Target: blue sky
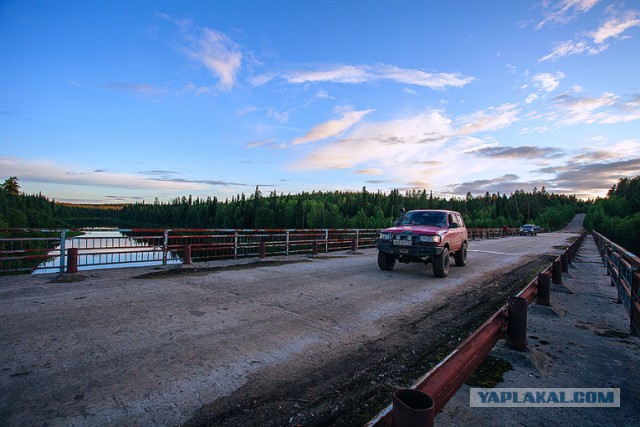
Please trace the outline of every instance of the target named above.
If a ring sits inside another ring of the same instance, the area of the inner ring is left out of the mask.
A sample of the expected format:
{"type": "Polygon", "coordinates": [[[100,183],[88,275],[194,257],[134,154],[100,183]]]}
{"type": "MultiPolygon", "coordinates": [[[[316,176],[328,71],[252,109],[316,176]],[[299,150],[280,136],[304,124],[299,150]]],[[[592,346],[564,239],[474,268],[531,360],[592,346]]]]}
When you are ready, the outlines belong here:
{"type": "Polygon", "coordinates": [[[640,175],[640,3],[632,1],[567,0],[517,1],[257,1],[58,1],[0,0],[0,179],[17,176],[24,193],[42,193],[59,201],[102,203],[166,200],[187,195],[224,199],[240,193],[252,194],[258,184],[262,192],[295,193],[303,191],[422,189],[447,197],[538,189],[587,197],[602,196],[620,177],[640,175]]]}

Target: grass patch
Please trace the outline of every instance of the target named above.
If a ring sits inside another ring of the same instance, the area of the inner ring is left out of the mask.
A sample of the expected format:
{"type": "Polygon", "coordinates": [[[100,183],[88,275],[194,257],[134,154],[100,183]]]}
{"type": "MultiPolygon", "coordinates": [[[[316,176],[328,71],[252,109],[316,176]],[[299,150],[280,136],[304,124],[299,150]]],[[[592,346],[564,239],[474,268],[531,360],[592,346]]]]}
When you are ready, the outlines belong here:
{"type": "Polygon", "coordinates": [[[508,361],[488,355],[485,359],[469,378],[466,382],[467,385],[474,387],[493,388],[504,380],[504,373],[513,369],[512,365],[508,361]]]}

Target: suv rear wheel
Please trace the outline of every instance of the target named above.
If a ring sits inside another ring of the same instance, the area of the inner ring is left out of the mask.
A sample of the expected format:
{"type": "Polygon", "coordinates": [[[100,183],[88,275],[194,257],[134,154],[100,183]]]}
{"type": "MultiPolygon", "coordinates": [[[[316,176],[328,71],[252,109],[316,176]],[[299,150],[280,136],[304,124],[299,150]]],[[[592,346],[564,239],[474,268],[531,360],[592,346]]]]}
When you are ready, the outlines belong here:
{"type": "Polygon", "coordinates": [[[382,252],[378,251],[378,258],[377,260],[379,268],[384,271],[390,271],[394,268],[396,260],[396,258],[392,255],[382,252]]]}
{"type": "Polygon", "coordinates": [[[442,252],[443,253],[433,259],[433,273],[436,277],[443,278],[447,276],[449,271],[450,259],[449,249],[446,246],[442,252]]]}
{"type": "Polygon", "coordinates": [[[454,257],[455,261],[455,265],[459,267],[463,267],[466,265],[467,255],[467,244],[468,243],[464,242],[459,250],[455,253],[454,257]]]}

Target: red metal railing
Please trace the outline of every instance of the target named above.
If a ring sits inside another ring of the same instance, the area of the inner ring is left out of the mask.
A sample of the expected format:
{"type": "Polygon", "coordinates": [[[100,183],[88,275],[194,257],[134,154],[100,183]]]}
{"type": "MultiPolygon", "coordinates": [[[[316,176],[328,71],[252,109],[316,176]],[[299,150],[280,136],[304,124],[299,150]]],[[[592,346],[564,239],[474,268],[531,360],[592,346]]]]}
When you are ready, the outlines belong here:
{"type": "MultiPolygon", "coordinates": [[[[96,268],[131,264],[140,265],[180,263],[188,252],[188,262],[206,260],[326,252],[373,247],[379,231],[375,229],[80,229],[76,230],[44,229],[0,229],[0,265],[0,274],[23,272],[67,272],[69,249],[78,249],[73,251],[72,272],[77,268],[96,268]]],[[[517,234],[517,229],[485,229],[469,228],[469,239],[505,237],[517,234]]]]}
{"type": "Polygon", "coordinates": [[[594,231],[593,236],[603,261],[607,269],[607,273],[611,276],[611,285],[617,288],[619,302],[623,303],[629,314],[630,318],[630,334],[636,336],[640,336],[640,257],[639,257],[594,231]]]}
{"type": "Polygon", "coordinates": [[[325,252],[373,247],[379,231],[375,229],[184,229],[93,229],[71,230],[27,229],[0,229],[0,264],[0,274],[37,271],[46,272],[67,272],[69,250],[74,249],[73,272],[77,267],[90,268],[129,264],[139,265],[181,263],[188,246],[189,261],[261,256],[260,247],[264,247],[264,256],[325,252]],[[73,232],[76,236],[68,238],[73,232]]]}

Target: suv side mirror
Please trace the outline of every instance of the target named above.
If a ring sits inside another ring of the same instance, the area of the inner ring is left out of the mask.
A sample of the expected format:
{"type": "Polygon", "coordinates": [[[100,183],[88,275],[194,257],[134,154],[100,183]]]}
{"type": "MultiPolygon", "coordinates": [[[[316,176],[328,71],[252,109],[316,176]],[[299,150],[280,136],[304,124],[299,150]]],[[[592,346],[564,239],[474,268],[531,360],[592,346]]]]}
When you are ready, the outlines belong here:
{"type": "Polygon", "coordinates": [[[449,227],[452,228],[457,228],[459,227],[458,224],[459,223],[453,222],[451,223],[450,223],[449,227]]]}

